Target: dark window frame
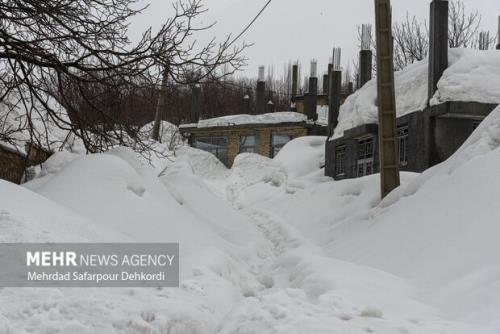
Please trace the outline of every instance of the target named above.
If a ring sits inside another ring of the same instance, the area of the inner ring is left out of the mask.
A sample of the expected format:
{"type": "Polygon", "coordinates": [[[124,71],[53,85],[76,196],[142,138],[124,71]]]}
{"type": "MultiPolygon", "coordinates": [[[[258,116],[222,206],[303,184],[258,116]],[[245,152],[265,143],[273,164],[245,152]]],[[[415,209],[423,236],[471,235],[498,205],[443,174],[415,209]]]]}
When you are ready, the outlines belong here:
{"type": "Polygon", "coordinates": [[[408,165],[408,151],[409,131],[409,127],[408,125],[404,125],[397,128],[398,142],[398,146],[399,164],[402,168],[408,165]]]}
{"type": "Polygon", "coordinates": [[[293,134],[287,133],[281,133],[277,132],[279,133],[271,133],[271,158],[274,158],[285,145],[289,142],[295,138],[293,134]],[[276,144],[274,140],[274,138],[280,136],[285,137],[285,136],[289,137],[289,140],[284,143],[280,143],[276,144]]]}
{"type": "Polygon", "coordinates": [[[245,135],[240,135],[239,140],[239,153],[258,153],[259,144],[258,143],[258,136],[255,134],[247,134],[245,135]],[[247,138],[249,137],[254,137],[254,144],[252,145],[247,145],[243,140],[243,138],[247,138]]]}
{"type": "Polygon", "coordinates": [[[358,148],[357,165],[356,163],[357,169],[357,176],[360,177],[369,175],[373,174],[374,159],[375,151],[375,138],[372,136],[369,136],[358,139],[358,148]]]}
{"type": "Polygon", "coordinates": [[[346,166],[347,150],[347,146],[345,145],[340,145],[335,148],[335,175],[338,176],[342,176],[346,174],[346,166]]]}

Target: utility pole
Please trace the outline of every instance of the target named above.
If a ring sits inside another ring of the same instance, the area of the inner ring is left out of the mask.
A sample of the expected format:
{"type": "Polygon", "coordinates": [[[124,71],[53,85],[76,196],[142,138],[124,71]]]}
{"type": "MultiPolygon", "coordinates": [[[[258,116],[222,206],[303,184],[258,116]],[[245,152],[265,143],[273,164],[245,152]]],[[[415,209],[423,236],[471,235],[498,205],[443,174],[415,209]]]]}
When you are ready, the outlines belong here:
{"type": "Polygon", "coordinates": [[[169,65],[166,65],[164,71],[162,75],[162,81],[159,94],[158,101],[156,109],[155,118],[151,138],[156,141],[160,141],[160,132],[161,122],[163,118],[166,108],[166,102],[167,88],[169,71],[170,71],[169,65]]]}
{"type": "Polygon", "coordinates": [[[378,97],[378,113],[379,125],[378,129],[379,139],[379,152],[381,183],[381,197],[383,198],[400,185],[399,161],[398,152],[398,141],[396,125],[396,109],[394,79],[393,48],[392,23],[392,12],[390,0],[375,0],[376,30],[377,54],[377,75],[378,97]]]}

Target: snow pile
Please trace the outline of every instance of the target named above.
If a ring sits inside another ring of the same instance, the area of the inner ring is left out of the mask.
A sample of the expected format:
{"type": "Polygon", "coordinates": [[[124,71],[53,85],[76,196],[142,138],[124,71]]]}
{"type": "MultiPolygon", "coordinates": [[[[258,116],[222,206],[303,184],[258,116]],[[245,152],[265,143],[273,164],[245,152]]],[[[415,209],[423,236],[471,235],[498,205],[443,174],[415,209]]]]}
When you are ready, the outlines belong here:
{"type": "Polygon", "coordinates": [[[449,101],[473,101],[483,103],[500,104],[500,58],[498,50],[451,49],[449,55],[450,66],[444,73],[438,84],[438,90],[431,101],[431,105],[440,104],[449,101]]]}
{"type": "MultiPolygon", "coordinates": [[[[432,105],[443,103],[449,101],[479,102],[496,104],[500,103],[500,58],[497,51],[483,51],[468,49],[449,49],[449,67],[445,72],[438,84],[438,90],[431,101],[432,105]]],[[[417,111],[422,111],[427,106],[428,84],[428,59],[410,65],[401,71],[395,72],[396,110],[398,117],[417,111]]],[[[339,123],[332,138],[340,138],[346,130],[365,124],[378,123],[377,96],[377,86],[376,77],[346,99],[340,110],[339,123]]]]}
{"type": "Polygon", "coordinates": [[[53,172],[26,185],[37,192],[6,182],[0,181],[0,240],[7,242],[27,241],[32,242],[97,242],[180,242],[182,251],[181,284],[179,289],[84,289],[27,289],[0,289],[0,332],[29,332],[44,333],[56,330],[69,333],[163,333],[215,333],[218,325],[234,305],[248,296],[256,295],[264,287],[252,269],[263,255],[271,253],[271,244],[263,238],[251,220],[214,195],[202,180],[188,172],[162,176],[159,180],[156,170],[144,164],[131,149],[117,148],[107,153],[79,157],[57,156],[50,163],[53,172]]]}
{"type": "MultiPolygon", "coordinates": [[[[403,70],[394,73],[395,79],[396,107],[397,117],[402,116],[417,111],[423,110],[427,104],[427,82],[428,64],[426,60],[408,66],[403,70]]],[[[344,103],[340,108],[338,122],[333,138],[338,138],[342,136],[345,131],[360,125],[374,123],[378,123],[377,90],[377,84],[376,77],[368,82],[360,89],[348,97],[344,103]]]]}
{"type": "Polygon", "coordinates": [[[500,306],[500,271],[497,266],[500,247],[496,239],[500,232],[499,220],[500,216],[494,200],[500,196],[500,178],[496,177],[500,164],[500,106],[485,120],[458,152],[447,161],[419,175],[415,174],[403,174],[403,185],[379,204],[378,175],[358,179],[327,183],[290,196],[255,204],[289,222],[328,254],[340,259],[380,269],[405,278],[420,289],[420,299],[436,307],[444,317],[465,321],[483,326],[478,332],[484,333],[497,332],[500,326],[497,316],[500,306]]]}
{"type": "MultiPolygon", "coordinates": [[[[173,150],[175,147],[183,144],[183,139],[179,131],[178,127],[171,123],[166,121],[161,121],[160,126],[160,141],[168,146],[170,150],[173,150]]],[[[151,139],[151,136],[154,125],[154,122],[150,122],[143,126],[139,131],[139,136],[142,140],[147,141],[151,139]]]]}
{"type": "Polygon", "coordinates": [[[196,124],[186,124],[179,126],[182,128],[196,127],[200,128],[215,127],[231,126],[251,124],[268,124],[291,123],[305,123],[307,120],[307,116],[301,113],[291,112],[277,112],[273,113],[269,113],[258,115],[249,115],[245,114],[225,116],[216,118],[201,120],[196,124]]]}
{"type": "Polygon", "coordinates": [[[280,151],[274,159],[274,160],[282,165],[286,170],[289,177],[295,178],[304,176],[318,171],[325,165],[325,143],[327,139],[326,137],[318,136],[306,136],[304,137],[297,138],[287,143],[280,151]]]}

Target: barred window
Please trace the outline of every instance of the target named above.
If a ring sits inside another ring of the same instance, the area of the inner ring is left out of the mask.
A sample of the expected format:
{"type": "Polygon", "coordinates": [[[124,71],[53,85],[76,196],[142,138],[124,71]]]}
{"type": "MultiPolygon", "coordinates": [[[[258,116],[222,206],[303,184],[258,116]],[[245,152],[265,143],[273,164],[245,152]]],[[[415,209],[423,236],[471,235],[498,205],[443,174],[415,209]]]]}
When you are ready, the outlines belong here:
{"type": "Polygon", "coordinates": [[[358,154],[357,173],[359,177],[367,175],[371,175],[373,172],[374,147],[374,140],[373,136],[368,138],[360,139],[358,142],[358,154]]]}
{"type": "Polygon", "coordinates": [[[338,175],[344,175],[346,170],[345,169],[346,150],[346,146],[340,146],[336,148],[335,155],[335,174],[338,175]]]}
{"type": "Polygon", "coordinates": [[[404,166],[408,165],[408,160],[407,149],[409,134],[409,127],[407,126],[402,126],[397,129],[398,136],[399,150],[399,160],[400,166],[404,166]]]}
{"type": "Polygon", "coordinates": [[[272,158],[274,158],[278,153],[287,143],[293,139],[293,135],[287,134],[272,134],[272,158]]]}
{"type": "Polygon", "coordinates": [[[244,136],[240,136],[240,147],[239,152],[242,153],[257,153],[257,140],[255,135],[242,135],[244,136]]]}

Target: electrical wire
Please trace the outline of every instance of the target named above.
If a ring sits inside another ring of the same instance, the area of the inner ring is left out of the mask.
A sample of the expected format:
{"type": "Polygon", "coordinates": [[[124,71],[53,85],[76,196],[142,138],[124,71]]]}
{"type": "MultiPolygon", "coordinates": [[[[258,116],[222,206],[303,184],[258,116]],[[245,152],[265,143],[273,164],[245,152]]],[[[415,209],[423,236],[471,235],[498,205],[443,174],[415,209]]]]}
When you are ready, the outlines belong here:
{"type": "Polygon", "coordinates": [[[240,34],[235,37],[228,45],[227,48],[228,48],[235,43],[238,39],[242,37],[255,22],[265,10],[268,7],[272,0],[268,0],[266,4],[264,6],[253,19],[243,30],[240,34]]]}

